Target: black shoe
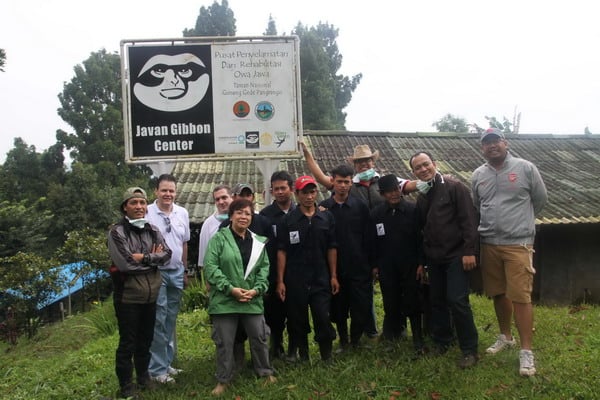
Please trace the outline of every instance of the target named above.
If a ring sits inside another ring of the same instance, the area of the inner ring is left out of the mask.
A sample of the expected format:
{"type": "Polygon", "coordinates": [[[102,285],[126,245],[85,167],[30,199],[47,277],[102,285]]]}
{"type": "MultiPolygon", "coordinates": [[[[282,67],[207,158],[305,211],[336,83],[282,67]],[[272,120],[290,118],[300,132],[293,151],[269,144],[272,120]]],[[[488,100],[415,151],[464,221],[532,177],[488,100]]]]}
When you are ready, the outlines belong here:
{"type": "Polygon", "coordinates": [[[439,345],[439,344],[434,346],[430,354],[433,356],[440,356],[445,355],[448,351],[449,347],[444,345],[439,345]]]}
{"type": "Polygon", "coordinates": [[[138,393],[136,385],[133,383],[129,383],[123,386],[122,386],[120,390],[120,394],[121,398],[132,399],[138,399],[138,393]]]}
{"type": "Polygon", "coordinates": [[[458,366],[462,369],[470,368],[474,366],[478,363],[479,358],[477,354],[473,353],[468,353],[470,354],[464,354],[458,363],[458,366]]]}
{"type": "Polygon", "coordinates": [[[138,388],[141,390],[149,390],[149,391],[157,389],[157,383],[152,380],[149,374],[149,373],[146,374],[140,377],[138,377],[138,388]]]}
{"type": "Polygon", "coordinates": [[[330,341],[326,341],[328,342],[323,342],[319,343],[319,349],[322,361],[327,361],[331,359],[332,355],[332,342],[330,341]]]}

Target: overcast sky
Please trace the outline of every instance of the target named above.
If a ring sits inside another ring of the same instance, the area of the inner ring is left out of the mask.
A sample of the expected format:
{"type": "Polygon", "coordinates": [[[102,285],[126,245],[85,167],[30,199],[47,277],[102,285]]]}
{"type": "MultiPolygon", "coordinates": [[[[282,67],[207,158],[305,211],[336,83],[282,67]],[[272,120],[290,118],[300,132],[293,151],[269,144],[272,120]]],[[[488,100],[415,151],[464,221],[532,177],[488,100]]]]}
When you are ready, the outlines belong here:
{"type": "MultiPolygon", "coordinates": [[[[237,36],[257,36],[265,31],[270,13],[275,20],[279,34],[289,34],[298,21],[310,26],[326,21],[339,29],[338,45],[343,58],[341,73],[351,76],[362,72],[363,78],[347,109],[347,129],[353,131],[434,132],[432,124],[448,112],[485,127],[485,115],[512,120],[516,112],[521,114],[520,133],[582,134],[586,126],[594,133],[600,133],[600,25],[595,1],[442,0],[351,2],[347,0],[259,0],[228,0],[237,20],[237,36]]],[[[0,47],[7,51],[6,72],[0,73],[0,162],[13,146],[14,137],[21,137],[40,152],[54,143],[56,129],[73,130],[57,116],[58,98],[64,83],[73,79],[73,68],[101,48],[118,53],[121,39],[179,38],[184,28],[193,28],[201,6],[210,6],[213,0],[106,0],[102,1],[60,0],[5,0],[0,3],[0,47]]]]}

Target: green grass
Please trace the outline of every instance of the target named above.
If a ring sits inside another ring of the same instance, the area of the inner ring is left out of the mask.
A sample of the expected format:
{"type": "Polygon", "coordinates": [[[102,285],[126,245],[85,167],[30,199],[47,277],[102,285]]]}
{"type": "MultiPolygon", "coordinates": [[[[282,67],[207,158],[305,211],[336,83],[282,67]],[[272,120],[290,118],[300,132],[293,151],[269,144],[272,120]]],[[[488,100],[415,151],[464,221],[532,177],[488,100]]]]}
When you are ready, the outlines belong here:
{"type": "MultiPolygon", "coordinates": [[[[535,326],[534,343],[538,373],[534,378],[519,377],[517,350],[506,351],[493,356],[483,354],[485,347],[495,341],[496,325],[491,302],[484,297],[472,296],[472,303],[480,338],[481,361],[475,368],[463,371],[456,367],[459,351],[454,347],[446,356],[410,361],[411,345],[409,340],[392,345],[378,344],[338,355],[334,363],[327,366],[319,360],[317,347],[311,343],[311,362],[299,365],[288,365],[278,360],[274,361],[278,376],[278,382],[267,387],[246,368],[222,398],[227,399],[530,399],[598,399],[597,389],[600,372],[600,306],[564,307],[535,307],[535,326]]],[[[112,304],[108,303],[90,313],[70,318],[63,322],[42,328],[33,340],[22,338],[14,348],[2,343],[0,350],[0,399],[61,399],[92,399],[113,398],[118,389],[114,369],[114,352],[118,338],[117,332],[106,336],[105,330],[94,326],[95,313],[105,313],[99,317],[103,322],[106,311],[112,311],[112,304]]],[[[173,399],[207,399],[214,384],[214,346],[210,338],[210,328],[205,310],[180,314],[178,322],[178,359],[176,365],[185,370],[177,379],[177,384],[144,393],[144,400],[173,399]]],[[[378,318],[382,314],[378,300],[378,318]]]]}

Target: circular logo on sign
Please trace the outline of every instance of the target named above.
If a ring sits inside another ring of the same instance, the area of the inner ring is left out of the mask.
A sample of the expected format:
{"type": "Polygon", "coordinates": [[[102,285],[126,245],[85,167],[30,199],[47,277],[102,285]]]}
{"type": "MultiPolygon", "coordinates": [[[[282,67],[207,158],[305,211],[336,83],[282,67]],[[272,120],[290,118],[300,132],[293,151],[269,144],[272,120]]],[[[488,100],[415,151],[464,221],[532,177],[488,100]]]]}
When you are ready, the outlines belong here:
{"type": "Polygon", "coordinates": [[[249,104],[245,101],[239,101],[234,104],[233,108],[233,112],[238,118],[242,118],[247,116],[250,112],[250,108],[249,104]]]}
{"type": "Polygon", "coordinates": [[[255,114],[257,118],[263,121],[266,121],[272,118],[274,114],[274,107],[271,102],[264,101],[263,102],[259,102],[256,106],[255,110],[255,114]]]}

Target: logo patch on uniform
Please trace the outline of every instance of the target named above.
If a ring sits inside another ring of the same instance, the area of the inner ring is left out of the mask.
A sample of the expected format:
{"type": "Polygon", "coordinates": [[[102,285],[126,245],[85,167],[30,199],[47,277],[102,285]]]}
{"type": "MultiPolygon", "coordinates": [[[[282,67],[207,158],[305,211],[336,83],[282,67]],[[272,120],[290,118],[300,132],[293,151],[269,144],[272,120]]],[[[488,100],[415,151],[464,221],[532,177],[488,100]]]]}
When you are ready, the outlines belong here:
{"type": "Polygon", "coordinates": [[[509,181],[514,183],[515,182],[517,181],[517,174],[515,173],[509,173],[508,176],[509,181]]]}
{"type": "Polygon", "coordinates": [[[383,223],[378,223],[377,225],[376,223],[377,236],[385,236],[385,228],[383,223]]]}
{"type": "Polygon", "coordinates": [[[296,244],[300,243],[300,240],[299,231],[291,231],[290,233],[289,231],[289,236],[290,244],[296,244]]]}

